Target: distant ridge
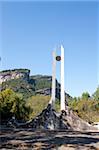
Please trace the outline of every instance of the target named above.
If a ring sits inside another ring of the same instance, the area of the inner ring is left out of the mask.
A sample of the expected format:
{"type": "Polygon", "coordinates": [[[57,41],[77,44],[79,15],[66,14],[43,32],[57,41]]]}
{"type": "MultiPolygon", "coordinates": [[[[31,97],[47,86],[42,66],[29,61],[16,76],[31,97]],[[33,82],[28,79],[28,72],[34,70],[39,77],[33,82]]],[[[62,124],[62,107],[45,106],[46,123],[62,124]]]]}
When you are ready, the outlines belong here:
{"type": "MultiPolygon", "coordinates": [[[[51,95],[52,81],[52,76],[46,75],[34,75],[30,76],[30,70],[28,69],[14,69],[10,70],[6,70],[0,71],[0,89],[3,90],[7,88],[13,89],[16,92],[22,93],[25,99],[26,98],[27,98],[31,96],[36,94],[51,95]]],[[[60,84],[57,80],[56,78],[56,98],[60,99],[60,84]]],[[[72,97],[68,94],[66,92],[66,97],[67,101],[68,99],[72,99],[72,97]]]]}

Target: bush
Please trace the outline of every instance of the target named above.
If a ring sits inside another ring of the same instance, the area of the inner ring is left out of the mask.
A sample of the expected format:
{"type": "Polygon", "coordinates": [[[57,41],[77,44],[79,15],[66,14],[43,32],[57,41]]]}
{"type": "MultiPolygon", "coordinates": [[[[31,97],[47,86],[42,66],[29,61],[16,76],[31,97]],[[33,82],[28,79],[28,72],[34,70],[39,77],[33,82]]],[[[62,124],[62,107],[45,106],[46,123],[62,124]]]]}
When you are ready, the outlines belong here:
{"type": "Polygon", "coordinates": [[[7,89],[0,92],[0,108],[1,120],[5,120],[13,116],[14,116],[18,119],[24,119],[24,120],[28,118],[29,111],[30,111],[29,107],[26,107],[25,103],[25,99],[24,101],[22,94],[18,94],[14,92],[14,91],[10,89],[7,89]]]}

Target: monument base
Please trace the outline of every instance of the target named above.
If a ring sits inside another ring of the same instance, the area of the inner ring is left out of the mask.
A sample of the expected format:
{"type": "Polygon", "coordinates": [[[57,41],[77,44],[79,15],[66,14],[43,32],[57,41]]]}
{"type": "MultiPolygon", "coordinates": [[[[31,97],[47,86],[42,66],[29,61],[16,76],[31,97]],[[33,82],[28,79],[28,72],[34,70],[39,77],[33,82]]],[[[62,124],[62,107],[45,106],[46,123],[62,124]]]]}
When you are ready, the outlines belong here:
{"type": "Polygon", "coordinates": [[[56,112],[53,108],[51,104],[47,104],[49,105],[36,117],[30,121],[26,122],[27,123],[22,123],[20,124],[15,121],[11,123],[15,126],[13,127],[21,128],[19,127],[24,128],[33,128],[34,130],[38,129],[53,130],[67,130],[80,131],[84,131],[97,130],[97,129],[86,122],[80,118],[67,106],[66,105],[66,110],[67,111],[63,110],[59,113],[56,112]]]}
{"type": "Polygon", "coordinates": [[[65,122],[65,125],[62,119],[62,115],[61,117],[60,113],[56,113],[56,112],[53,108],[51,104],[48,104],[47,108],[46,108],[34,119],[33,120],[31,123],[32,127],[38,129],[47,129],[51,130],[62,129],[71,129],[69,125],[68,127],[65,122]]]}

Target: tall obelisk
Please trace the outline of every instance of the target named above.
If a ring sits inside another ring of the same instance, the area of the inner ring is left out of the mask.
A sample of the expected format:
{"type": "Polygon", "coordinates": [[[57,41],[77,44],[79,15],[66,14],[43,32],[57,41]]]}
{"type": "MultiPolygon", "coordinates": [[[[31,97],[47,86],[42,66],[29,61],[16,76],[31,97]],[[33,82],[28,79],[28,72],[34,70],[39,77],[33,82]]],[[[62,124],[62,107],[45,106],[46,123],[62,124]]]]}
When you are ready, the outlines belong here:
{"type": "Polygon", "coordinates": [[[56,61],[61,61],[61,107],[60,105],[61,111],[64,110],[65,110],[65,97],[64,82],[64,49],[62,45],[61,46],[61,58],[60,56],[56,56],[56,51],[53,51],[53,58],[52,73],[52,93],[51,98],[49,102],[49,104],[51,104],[54,109],[55,101],[56,87],[56,61]]]}
{"type": "Polygon", "coordinates": [[[64,83],[64,49],[62,45],[61,46],[61,111],[64,110],[65,110],[65,96],[64,83]]]}
{"type": "Polygon", "coordinates": [[[52,91],[51,98],[49,104],[51,104],[54,109],[55,101],[56,87],[56,51],[53,51],[53,58],[52,71],[52,91]]]}

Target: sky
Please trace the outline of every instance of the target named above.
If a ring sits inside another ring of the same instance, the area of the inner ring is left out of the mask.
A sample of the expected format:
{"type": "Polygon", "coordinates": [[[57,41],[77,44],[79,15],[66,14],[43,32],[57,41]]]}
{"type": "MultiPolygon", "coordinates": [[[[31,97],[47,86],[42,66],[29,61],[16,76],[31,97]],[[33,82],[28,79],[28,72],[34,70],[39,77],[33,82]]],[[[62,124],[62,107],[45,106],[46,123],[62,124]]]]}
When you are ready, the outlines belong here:
{"type": "MultiPolygon", "coordinates": [[[[73,96],[81,96],[82,93],[88,91],[90,95],[95,91],[99,84],[99,26],[98,28],[99,22],[99,1],[61,1],[51,1],[47,2],[41,1],[19,1],[21,2],[15,1],[16,2],[10,1],[0,1],[0,42],[1,70],[9,69],[22,68],[26,68],[31,70],[31,75],[39,74],[48,75],[52,75],[52,51],[58,47],[62,44],[65,50],[65,88],[66,92],[73,96]]],[[[57,62],[57,71],[56,75],[59,82],[60,82],[60,64],[61,63],[57,62]]],[[[60,49],[58,49],[56,54],[60,54],[60,49]]]]}

